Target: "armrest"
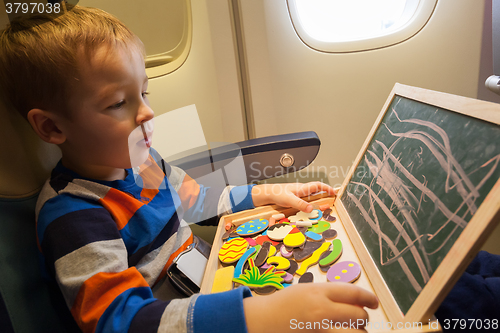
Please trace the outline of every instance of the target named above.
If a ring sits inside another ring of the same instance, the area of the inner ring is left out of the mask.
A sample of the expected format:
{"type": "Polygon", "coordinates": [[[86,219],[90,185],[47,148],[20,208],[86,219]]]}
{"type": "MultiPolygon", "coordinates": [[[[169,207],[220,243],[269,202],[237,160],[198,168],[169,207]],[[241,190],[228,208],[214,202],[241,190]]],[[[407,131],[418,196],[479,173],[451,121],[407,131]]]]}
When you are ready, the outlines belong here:
{"type": "Polygon", "coordinates": [[[243,185],[301,170],[310,164],[316,157],[321,143],[315,132],[310,131],[258,138],[226,145],[193,154],[186,157],[168,162],[186,171],[192,178],[199,178],[222,168],[227,173],[230,165],[241,173],[245,170],[245,177],[228,177],[232,180],[229,185],[243,185]]]}

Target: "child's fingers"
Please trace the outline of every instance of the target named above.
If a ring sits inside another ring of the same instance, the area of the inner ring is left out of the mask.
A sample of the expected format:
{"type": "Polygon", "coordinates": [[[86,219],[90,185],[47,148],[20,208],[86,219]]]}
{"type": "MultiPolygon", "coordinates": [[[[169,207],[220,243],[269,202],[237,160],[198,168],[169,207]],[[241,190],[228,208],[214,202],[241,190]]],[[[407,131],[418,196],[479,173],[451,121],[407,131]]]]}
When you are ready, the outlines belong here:
{"type": "Polygon", "coordinates": [[[289,203],[291,207],[297,209],[301,211],[307,212],[311,212],[313,210],[313,206],[307,202],[292,194],[293,195],[290,195],[289,203]]]}
{"type": "Polygon", "coordinates": [[[302,197],[307,196],[311,194],[324,191],[331,195],[336,195],[336,193],[334,189],[328,185],[321,182],[312,182],[302,185],[302,186],[299,191],[298,195],[302,197]]]}
{"type": "Polygon", "coordinates": [[[340,307],[337,303],[333,308],[332,306],[332,311],[335,311],[331,315],[337,322],[344,323],[351,323],[349,328],[354,329],[364,329],[365,325],[369,318],[368,314],[365,309],[358,306],[343,303],[340,307]]]}
{"type": "Polygon", "coordinates": [[[362,288],[346,283],[336,282],[335,284],[331,283],[325,283],[325,293],[328,298],[333,301],[343,303],[374,309],[378,308],[378,300],[374,294],[362,288]]]}

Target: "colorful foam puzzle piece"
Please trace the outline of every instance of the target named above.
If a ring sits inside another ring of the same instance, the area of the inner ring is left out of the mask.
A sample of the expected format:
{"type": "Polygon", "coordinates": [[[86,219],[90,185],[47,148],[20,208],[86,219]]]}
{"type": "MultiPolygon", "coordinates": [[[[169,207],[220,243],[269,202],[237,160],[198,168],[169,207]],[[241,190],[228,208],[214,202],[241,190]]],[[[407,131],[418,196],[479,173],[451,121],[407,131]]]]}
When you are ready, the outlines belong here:
{"type": "Polygon", "coordinates": [[[223,244],[219,252],[219,258],[221,262],[226,263],[232,263],[238,261],[240,258],[246,251],[248,247],[248,242],[242,238],[238,237],[230,240],[223,244]]]}
{"type": "Polygon", "coordinates": [[[332,209],[328,209],[323,212],[323,219],[326,221],[330,222],[334,222],[336,221],[336,217],[332,215],[332,209]]]}
{"type": "Polygon", "coordinates": [[[289,221],[294,224],[299,225],[305,226],[307,223],[316,224],[320,217],[321,219],[322,214],[320,210],[316,209],[309,213],[308,213],[300,211],[296,214],[288,217],[289,221]]]}
{"type": "MultiPolygon", "coordinates": [[[[333,251],[329,250],[325,252],[320,256],[320,258],[319,262],[321,262],[321,260],[327,257],[333,251]]],[[[329,269],[331,266],[332,265],[323,266],[319,265],[319,269],[324,272],[326,273],[329,269]]]]}
{"type": "Polygon", "coordinates": [[[286,273],[283,277],[283,280],[282,285],[284,281],[285,284],[286,283],[292,283],[293,281],[293,275],[287,272],[286,273]]]}
{"type": "Polygon", "coordinates": [[[273,245],[269,242],[264,242],[261,247],[260,250],[255,259],[255,262],[256,266],[260,266],[265,263],[269,255],[270,247],[273,245]]]}
{"type": "Polygon", "coordinates": [[[281,220],[285,218],[285,214],[281,213],[277,214],[272,215],[272,219],[273,218],[277,221],[281,220]]]}
{"type": "Polygon", "coordinates": [[[269,263],[265,263],[263,264],[259,267],[268,270],[266,269],[271,268],[275,269],[275,266],[273,265],[267,264],[269,263]]]}
{"type": "Polygon", "coordinates": [[[285,270],[289,268],[290,266],[290,262],[288,259],[281,257],[276,256],[272,256],[268,258],[266,262],[268,264],[275,264],[277,270],[285,270]]]}
{"type": "Polygon", "coordinates": [[[331,266],[327,273],[327,280],[333,282],[346,282],[348,283],[353,282],[358,279],[361,273],[361,268],[359,264],[355,262],[349,261],[345,261],[337,263],[331,266]]]}
{"type": "Polygon", "coordinates": [[[273,293],[277,290],[276,287],[272,286],[267,286],[263,287],[257,288],[252,288],[257,294],[262,295],[268,295],[273,293]]]}
{"type": "Polygon", "coordinates": [[[261,235],[256,238],[255,239],[256,243],[261,245],[266,242],[269,242],[273,244],[271,245],[277,245],[279,242],[272,240],[266,235],[261,235]]]}
{"type": "Polygon", "coordinates": [[[273,226],[269,227],[267,234],[268,237],[273,240],[278,241],[282,241],[288,234],[293,228],[291,225],[283,224],[276,224],[273,226]]]}
{"type": "Polygon", "coordinates": [[[302,275],[306,272],[309,267],[315,264],[319,261],[321,254],[329,249],[330,245],[329,241],[322,244],[320,248],[315,251],[310,257],[302,262],[299,268],[296,272],[296,274],[301,275],[302,275]]]}
{"type": "Polygon", "coordinates": [[[248,237],[243,237],[249,244],[249,246],[254,246],[258,245],[256,241],[252,238],[248,237]]]}
{"type": "Polygon", "coordinates": [[[227,231],[223,234],[222,239],[224,241],[231,237],[231,235],[236,229],[235,225],[230,228],[231,229],[227,231]]]}
{"type": "Polygon", "coordinates": [[[217,270],[214,277],[214,282],[212,286],[212,293],[216,293],[221,292],[228,291],[232,289],[233,282],[232,281],[234,273],[235,267],[231,265],[217,270]]]}
{"type": "Polygon", "coordinates": [[[270,222],[266,219],[256,219],[245,223],[241,225],[236,229],[236,233],[241,236],[248,236],[260,233],[266,230],[270,222]]]}
{"type": "Polygon", "coordinates": [[[308,240],[315,241],[319,241],[323,240],[323,236],[320,234],[310,231],[306,231],[305,234],[308,240]]]}
{"type": "Polygon", "coordinates": [[[342,243],[340,239],[336,239],[332,241],[332,252],[326,257],[322,259],[320,259],[319,264],[321,266],[328,266],[335,262],[342,255],[343,249],[342,243]]]}
{"type": "Polygon", "coordinates": [[[235,268],[233,277],[236,278],[238,278],[242,273],[243,275],[243,270],[244,266],[247,261],[256,251],[257,250],[253,247],[249,248],[248,248],[245,253],[241,256],[237,263],[235,268]]]}
{"type": "Polygon", "coordinates": [[[306,237],[302,234],[298,228],[293,228],[289,233],[283,240],[283,244],[288,247],[299,247],[303,245],[306,241],[306,237]]]}
{"type": "Polygon", "coordinates": [[[268,286],[273,286],[277,289],[284,289],[281,283],[282,279],[282,276],[286,274],[286,272],[280,271],[274,271],[274,267],[268,268],[265,272],[261,274],[258,268],[253,260],[249,258],[249,269],[247,270],[237,278],[233,278],[233,282],[235,282],[252,288],[260,288],[268,286]]]}
{"type": "Polygon", "coordinates": [[[276,253],[279,253],[281,248],[282,247],[284,246],[282,242],[280,242],[276,245],[273,246],[276,248],[276,253]]]}
{"type": "Polygon", "coordinates": [[[275,266],[273,265],[267,264],[266,262],[260,266],[259,265],[259,269],[263,269],[262,272],[263,272],[269,268],[271,268],[275,269],[275,266]]]}
{"type": "Polygon", "coordinates": [[[297,227],[300,231],[301,232],[305,235],[306,231],[307,233],[308,227],[302,226],[297,226],[297,227]]]}
{"type": "Polygon", "coordinates": [[[284,246],[281,246],[280,251],[281,255],[286,258],[291,258],[293,254],[293,251],[288,251],[286,247],[286,246],[282,245],[284,246]]]}
{"type": "Polygon", "coordinates": [[[322,243],[320,242],[306,242],[304,247],[302,249],[298,248],[293,249],[293,256],[296,261],[302,261],[306,259],[312,255],[314,251],[315,251],[320,248],[322,243]]]}
{"type": "Polygon", "coordinates": [[[290,260],[290,266],[286,271],[292,275],[294,275],[296,271],[298,268],[298,263],[296,261],[292,260],[290,260]]]}
{"type": "Polygon", "coordinates": [[[323,217],[323,213],[322,211],[318,209],[314,209],[310,214],[314,214],[318,216],[314,217],[314,215],[309,217],[310,220],[315,221],[319,220],[323,217]]]}
{"type": "Polygon", "coordinates": [[[313,223],[311,220],[306,220],[308,221],[298,221],[294,222],[296,226],[301,227],[312,227],[313,223]]]}
{"type": "Polygon", "coordinates": [[[311,231],[317,233],[321,233],[329,229],[330,229],[330,223],[326,221],[319,221],[319,222],[308,229],[308,231],[311,231]]]}
{"type": "Polygon", "coordinates": [[[299,278],[298,283],[310,283],[314,282],[314,277],[313,273],[309,272],[307,272],[299,278]]]}
{"type": "Polygon", "coordinates": [[[254,247],[256,251],[251,257],[255,262],[255,259],[259,252],[261,248],[261,245],[258,244],[255,246],[254,247]]]}
{"type": "Polygon", "coordinates": [[[274,245],[270,245],[269,250],[268,257],[274,256],[276,254],[277,250],[275,246],[274,245]]]}
{"type": "Polygon", "coordinates": [[[301,211],[296,214],[297,216],[304,217],[308,219],[311,219],[318,218],[320,211],[316,209],[314,209],[309,213],[308,213],[301,211]]]}
{"type": "Polygon", "coordinates": [[[263,266],[258,267],[260,274],[262,274],[267,270],[268,270],[270,267],[272,272],[273,270],[274,272],[275,268],[273,265],[270,265],[266,263],[262,265],[263,266]]]}
{"type": "Polygon", "coordinates": [[[325,239],[332,239],[336,237],[337,237],[337,231],[334,229],[330,229],[323,231],[322,235],[324,238],[325,239]]]}

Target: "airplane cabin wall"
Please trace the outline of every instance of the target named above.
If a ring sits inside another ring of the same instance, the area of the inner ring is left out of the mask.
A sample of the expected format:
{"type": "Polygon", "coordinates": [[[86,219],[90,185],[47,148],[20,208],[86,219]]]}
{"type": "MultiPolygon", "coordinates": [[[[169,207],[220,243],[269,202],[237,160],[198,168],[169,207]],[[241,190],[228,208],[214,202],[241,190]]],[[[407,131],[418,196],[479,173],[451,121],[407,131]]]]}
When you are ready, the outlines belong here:
{"type": "MultiPolygon", "coordinates": [[[[332,186],[340,186],[390,92],[396,82],[428,89],[500,103],[500,97],[483,88],[486,78],[493,73],[491,49],[491,0],[438,0],[434,13],[421,31],[411,38],[398,44],[380,49],[351,53],[326,53],[311,49],[301,41],[295,32],[288,14],[286,0],[240,0],[247,75],[251,109],[247,110],[253,119],[256,137],[311,130],[317,133],[322,143],[319,154],[313,163],[306,171],[313,176],[326,173],[332,186]]],[[[500,226],[498,226],[482,249],[500,255],[500,226]]]]}
{"type": "Polygon", "coordinates": [[[483,25],[484,1],[470,0],[439,0],[431,18],[421,31],[411,38],[401,43],[380,49],[351,53],[326,53],[311,49],[300,40],[294,30],[288,13],[286,0],[241,1],[249,80],[257,137],[285,133],[310,130],[316,131],[322,143],[321,151],[308,172],[326,172],[332,186],[339,186],[357,154],[392,88],[396,82],[469,97],[477,97],[481,50],[481,41],[483,25]]]}
{"type": "MultiPolygon", "coordinates": [[[[244,140],[244,136],[242,114],[238,88],[238,80],[236,68],[229,15],[222,15],[218,22],[209,22],[210,12],[207,7],[207,1],[197,0],[191,2],[192,9],[193,35],[191,50],[184,64],[178,69],[170,74],[150,79],[149,85],[150,101],[156,116],[190,104],[195,104],[199,115],[207,143],[214,142],[234,142],[244,140]]],[[[223,9],[224,3],[219,2],[223,9]]],[[[189,131],[188,125],[185,131],[189,131]]]]}

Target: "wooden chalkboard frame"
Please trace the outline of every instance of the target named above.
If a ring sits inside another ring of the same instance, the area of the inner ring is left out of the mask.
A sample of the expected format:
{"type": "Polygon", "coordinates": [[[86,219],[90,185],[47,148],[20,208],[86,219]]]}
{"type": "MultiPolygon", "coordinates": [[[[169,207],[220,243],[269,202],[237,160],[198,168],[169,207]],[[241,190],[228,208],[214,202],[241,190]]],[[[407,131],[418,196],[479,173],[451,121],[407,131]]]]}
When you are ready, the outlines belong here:
{"type": "Polygon", "coordinates": [[[367,249],[341,200],[343,194],[361,160],[395,97],[399,96],[486,121],[500,126],[500,105],[493,103],[408,86],[396,83],[355,160],[354,164],[343,183],[335,203],[336,208],[363,266],[370,278],[372,285],[389,320],[394,324],[401,322],[426,322],[432,319],[434,313],[468,265],[479,251],[481,246],[500,220],[500,180],[497,181],[477,211],[420,293],[415,301],[405,315],[402,312],[367,249]]]}

